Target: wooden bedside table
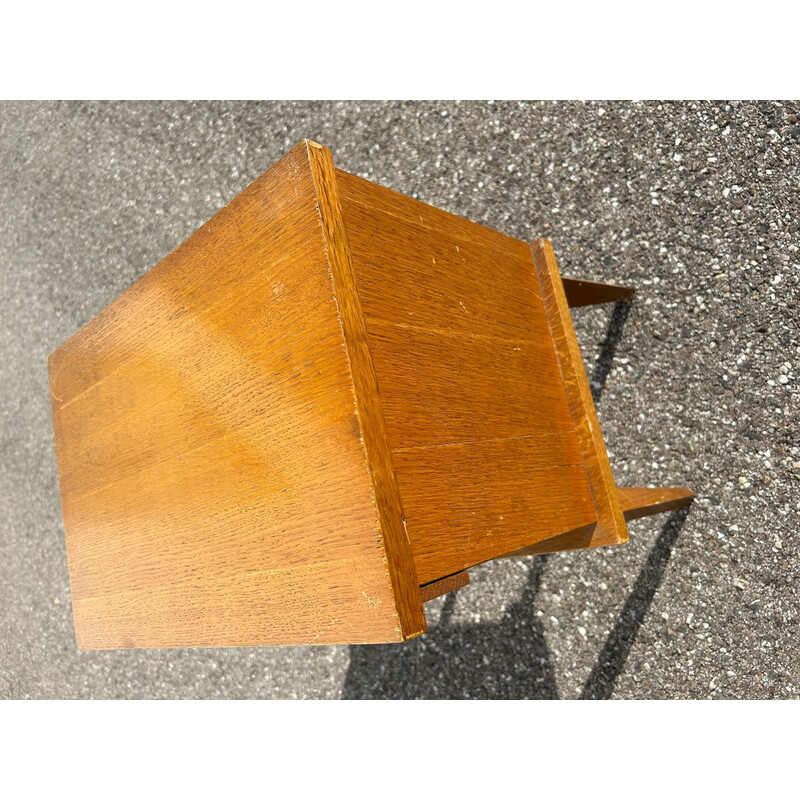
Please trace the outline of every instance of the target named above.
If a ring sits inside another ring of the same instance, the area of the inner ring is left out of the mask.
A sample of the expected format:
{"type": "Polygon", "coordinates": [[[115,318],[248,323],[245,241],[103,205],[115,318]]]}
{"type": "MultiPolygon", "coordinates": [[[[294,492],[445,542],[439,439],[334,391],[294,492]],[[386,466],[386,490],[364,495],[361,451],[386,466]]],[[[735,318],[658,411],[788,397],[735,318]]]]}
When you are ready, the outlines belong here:
{"type": "Polygon", "coordinates": [[[467,568],[494,558],[626,542],[625,519],[688,504],[693,496],[687,489],[618,489],[613,478],[567,306],[629,297],[629,288],[561,278],[550,242],[527,244],[338,170],[327,148],[305,140],[52,354],[49,360],[50,386],[76,636],[80,649],[391,642],[425,632],[423,602],[467,583],[467,568]]]}

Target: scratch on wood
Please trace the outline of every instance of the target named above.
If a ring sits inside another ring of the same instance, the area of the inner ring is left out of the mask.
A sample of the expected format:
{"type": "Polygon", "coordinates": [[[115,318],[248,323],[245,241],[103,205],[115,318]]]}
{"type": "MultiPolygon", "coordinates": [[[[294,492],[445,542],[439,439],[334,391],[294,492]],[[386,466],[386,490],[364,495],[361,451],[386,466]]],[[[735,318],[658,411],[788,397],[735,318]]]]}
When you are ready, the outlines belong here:
{"type": "Polygon", "coordinates": [[[311,645],[316,641],[322,636],[329,631],[336,625],[342,621],[339,619],[332,620],[319,631],[316,635],[303,644],[307,645],[311,645]]]}
{"type": "MultiPolygon", "coordinates": [[[[362,591],[362,594],[367,603],[368,607],[373,608],[378,607],[382,602],[380,597],[372,597],[368,595],[365,591],[362,591]]],[[[361,601],[360,597],[356,605],[360,605],[361,601]]]]}

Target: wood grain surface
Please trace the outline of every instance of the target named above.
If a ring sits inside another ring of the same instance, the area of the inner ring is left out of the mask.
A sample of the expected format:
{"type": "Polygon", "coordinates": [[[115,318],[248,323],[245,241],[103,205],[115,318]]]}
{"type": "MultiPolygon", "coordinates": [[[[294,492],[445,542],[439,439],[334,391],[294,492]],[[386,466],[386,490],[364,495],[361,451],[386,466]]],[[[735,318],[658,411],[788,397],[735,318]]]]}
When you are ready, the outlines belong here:
{"type": "Polygon", "coordinates": [[[314,142],[308,142],[308,152],[334,285],[337,306],[349,361],[356,399],[356,410],[382,532],[382,538],[403,638],[409,638],[424,632],[426,628],[414,559],[406,532],[402,504],[390,448],[379,391],[350,253],[350,247],[343,220],[332,154],[329,150],[314,142]]]}
{"type": "MultiPolygon", "coordinates": [[[[80,648],[163,647],[397,641],[425,630],[413,563],[398,576],[398,548],[387,550],[383,531],[387,521],[373,487],[391,493],[391,475],[375,476],[375,462],[366,449],[375,444],[377,425],[359,402],[351,370],[352,342],[342,330],[354,324],[346,301],[338,306],[332,269],[338,269],[336,235],[323,222],[319,208],[332,199],[317,194],[325,171],[310,162],[308,144],[303,142],[61,347],[48,360],[75,628],[80,648]]],[[[397,537],[399,510],[394,506],[391,535],[397,537]]]]}
{"type": "Polygon", "coordinates": [[[631,520],[687,506],[693,501],[694,495],[692,491],[686,488],[658,488],[618,487],[618,492],[623,513],[626,520],[631,520]]]}
{"type": "Polygon", "coordinates": [[[548,320],[553,344],[558,357],[558,363],[566,394],[569,411],[571,415],[597,516],[597,523],[588,542],[579,546],[596,546],[622,543],[629,539],[611,469],[578,343],[575,334],[552,245],[547,239],[538,239],[531,244],[531,251],[548,320]]]}
{"type": "Polygon", "coordinates": [[[468,573],[464,571],[421,586],[420,591],[423,602],[427,602],[442,595],[463,587],[469,584],[469,578],[468,573]]]}
{"type": "MultiPolygon", "coordinates": [[[[687,506],[694,500],[694,493],[686,488],[659,488],[617,487],[617,492],[625,520],[627,521],[668,511],[687,506]]],[[[583,548],[591,546],[595,530],[595,525],[582,526],[558,536],[508,554],[507,557],[516,557],[543,554],[583,548]]]]}
{"type": "Polygon", "coordinates": [[[577,439],[529,245],[338,170],[337,177],[342,210],[413,553],[420,582],[425,583],[595,520],[596,516],[577,439]]]}

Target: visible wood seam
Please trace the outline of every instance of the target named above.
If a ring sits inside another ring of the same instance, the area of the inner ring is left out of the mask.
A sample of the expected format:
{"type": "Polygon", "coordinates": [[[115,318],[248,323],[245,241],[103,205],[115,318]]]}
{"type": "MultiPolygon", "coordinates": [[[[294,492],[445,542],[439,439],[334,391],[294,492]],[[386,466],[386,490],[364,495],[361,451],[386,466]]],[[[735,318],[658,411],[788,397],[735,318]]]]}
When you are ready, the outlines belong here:
{"type": "MultiPolygon", "coordinates": [[[[554,436],[561,436],[572,431],[572,428],[569,429],[559,430],[548,433],[501,437],[491,437],[472,440],[456,441],[431,444],[416,445],[399,448],[393,448],[391,453],[402,453],[433,449],[443,447],[455,447],[489,443],[515,441],[521,441],[531,439],[537,439],[554,436]]],[[[568,462],[571,463],[580,463],[578,462],[568,462]]]]}
{"type": "Polygon", "coordinates": [[[463,331],[451,328],[439,328],[432,326],[422,326],[405,323],[381,320],[375,317],[366,316],[366,320],[369,325],[375,327],[387,327],[412,330],[424,333],[430,333],[440,336],[449,336],[453,338],[461,338],[510,344],[522,344],[540,346],[540,341],[535,336],[525,337],[504,337],[491,334],[483,334],[475,332],[463,331]]]}

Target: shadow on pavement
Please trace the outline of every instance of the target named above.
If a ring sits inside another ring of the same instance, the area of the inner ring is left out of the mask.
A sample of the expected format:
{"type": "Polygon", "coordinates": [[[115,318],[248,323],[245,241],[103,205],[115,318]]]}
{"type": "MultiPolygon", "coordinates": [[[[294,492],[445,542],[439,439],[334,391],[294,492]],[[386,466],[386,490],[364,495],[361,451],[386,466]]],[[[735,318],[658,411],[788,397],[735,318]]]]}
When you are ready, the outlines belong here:
{"type": "MultiPolygon", "coordinates": [[[[350,646],[351,659],[342,694],[343,699],[460,699],[559,699],[558,691],[542,624],[536,616],[534,605],[548,556],[532,559],[527,582],[519,600],[508,608],[498,622],[489,624],[457,624],[452,621],[455,593],[447,595],[438,625],[421,637],[402,644],[350,646]]],[[[609,699],[663,576],[675,542],[688,514],[690,506],[671,512],[638,577],[581,693],[581,699],[609,699]]],[[[590,381],[594,402],[599,403],[630,308],[629,301],[616,302],[590,381]]]]}
{"type": "Polygon", "coordinates": [[[488,624],[456,624],[452,621],[455,593],[447,595],[439,624],[421,637],[402,644],[351,646],[351,661],[341,696],[346,699],[476,698],[481,699],[556,699],[558,695],[542,625],[535,614],[534,601],[540,585],[547,556],[532,560],[527,581],[519,601],[508,607],[499,622],[488,624]]]}
{"type": "MultiPolygon", "coordinates": [[[[559,695],[542,624],[535,614],[535,602],[548,556],[532,559],[527,582],[519,600],[508,608],[498,622],[487,624],[453,624],[454,592],[447,596],[438,625],[423,636],[403,644],[351,646],[351,659],[342,694],[343,699],[461,699],[558,699],[559,695]]],[[[623,670],[630,651],[665,572],[672,550],[689,511],[689,506],[671,513],[639,573],[633,587],[581,693],[581,699],[609,699],[612,695],[615,682],[623,670]]]]}
{"type": "Polygon", "coordinates": [[[635,639],[662,579],[674,545],[690,510],[689,506],[672,511],[638,575],[633,588],[625,603],[614,627],[610,633],[582,692],[581,699],[607,699],[611,697],[616,679],[622,671],[635,639]]]}
{"type": "Polygon", "coordinates": [[[599,354],[589,380],[592,395],[594,403],[598,404],[606,383],[607,378],[613,365],[613,360],[618,346],[621,340],[626,321],[631,307],[630,301],[618,301],[614,305],[604,340],[601,345],[599,354]]]}

